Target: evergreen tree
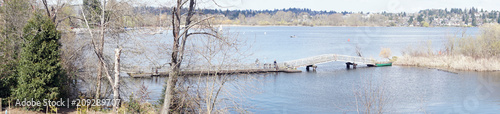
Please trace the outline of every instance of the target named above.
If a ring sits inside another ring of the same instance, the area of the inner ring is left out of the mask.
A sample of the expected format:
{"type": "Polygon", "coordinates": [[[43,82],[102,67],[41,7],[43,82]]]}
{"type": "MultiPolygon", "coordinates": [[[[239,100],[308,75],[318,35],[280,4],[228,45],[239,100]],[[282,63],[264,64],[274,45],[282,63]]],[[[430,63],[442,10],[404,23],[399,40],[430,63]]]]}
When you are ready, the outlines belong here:
{"type": "Polygon", "coordinates": [[[467,25],[469,23],[469,19],[468,15],[465,15],[465,24],[467,25]]]}
{"type": "MultiPolygon", "coordinates": [[[[19,60],[19,64],[17,68],[18,82],[18,87],[14,90],[13,96],[15,99],[24,100],[25,97],[28,100],[39,101],[43,102],[44,99],[55,100],[60,97],[61,83],[65,78],[60,62],[59,48],[61,45],[58,41],[62,35],[56,29],[54,24],[47,16],[40,14],[36,14],[28,21],[23,30],[24,35],[22,39],[26,42],[22,46],[21,56],[19,60]]],[[[35,106],[29,108],[31,109],[40,110],[45,108],[43,107],[39,107],[35,106]]]]}
{"type": "Polygon", "coordinates": [[[475,13],[472,13],[471,17],[472,19],[472,26],[477,26],[476,18],[475,13]]]}
{"type": "Polygon", "coordinates": [[[417,18],[417,22],[421,22],[426,20],[424,20],[424,15],[422,14],[420,14],[417,18]]]}
{"type": "Polygon", "coordinates": [[[11,96],[11,90],[16,87],[17,82],[16,69],[18,63],[18,59],[20,55],[22,39],[21,38],[23,28],[30,16],[31,7],[29,1],[23,0],[7,0],[3,2],[0,8],[0,21],[5,23],[0,24],[0,98],[6,98],[11,96]]]}
{"type": "Polygon", "coordinates": [[[410,20],[409,18],[408,23],[410,26],[413,22],[413,16],[410,16],[410,20]]]}

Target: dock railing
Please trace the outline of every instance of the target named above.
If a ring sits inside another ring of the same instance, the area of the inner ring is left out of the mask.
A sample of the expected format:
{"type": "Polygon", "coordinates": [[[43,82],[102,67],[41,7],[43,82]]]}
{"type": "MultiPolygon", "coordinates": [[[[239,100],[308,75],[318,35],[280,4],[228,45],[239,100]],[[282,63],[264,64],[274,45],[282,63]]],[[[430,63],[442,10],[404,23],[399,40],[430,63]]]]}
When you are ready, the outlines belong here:
{"type": "Polygon", "coordinates": [[[301,67],[309,65],[314,65],[319,64],[336,61],[348,62],[362,64],[375,64],[376,60],[371,58],[367,58],[352,56],[343,55],[331,54],[323,54],[325,55],[321,55],[305,58],[296,60],[288,61],[287,61],[283,63],[289,65],[292,67],[301,67]]]}

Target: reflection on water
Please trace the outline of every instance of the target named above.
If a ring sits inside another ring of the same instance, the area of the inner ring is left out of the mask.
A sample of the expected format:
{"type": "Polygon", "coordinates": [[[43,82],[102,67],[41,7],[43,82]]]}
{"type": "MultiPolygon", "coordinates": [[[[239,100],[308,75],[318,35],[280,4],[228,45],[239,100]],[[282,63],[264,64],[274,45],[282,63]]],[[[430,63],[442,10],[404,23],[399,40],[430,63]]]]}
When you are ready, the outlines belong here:
{"type": "MultiPolygon", "coordinates": [[[[316,72],[307,72],[290,74],[284,73],[257,74],[249,76],[232,76],[236,80],[228,82],[228,85],[234,85],[244,86],[247,88],[255,88],[257,92],[249,92],[246,96],[242,96],[245,100],[244,105],[248,107],[254,107],[249,110],[259,113],[304,113],[308,112],[319,113],[332,113],[355,112],[355,91],[366,91],[362,88],[370,85],[366,82],[370,82],[373,88],[378,88],[385,93],[383,97],[388,99],[384,107],[386,112],[399,113],[429,112],[436,113],[458,112],[489,113],[498,112],[499,107],[498,102],[500,99],[500,81],[499,72],[478,73],[470,72],[460,72],[457,74],[441,71],[434,69],[394,66],[390,67],[364,67],[349,70],[345,69],[334,69],[334,67],[343,67],[342,63],[334,63],[327,65],[320,65],[316,72]],[[255,80],[245,80],[244,77],[253,77],[258,78],[255,80]]],[[[160,77],[146,79],[136,79],[126,78],[126,83],[135,85],[145,83],[151,91],[151,101],[157,101],[162,91],[164,82],[166,78],[160,77]]],[[[227,91],[237,91],[229,89],[227,91]]]]}
{"type": "MultiPolygon", "coordinates": [[[[228,82],[228,87],[226,91],[235,92],[239,90],[233,87],[251,88],[253,92],[248,92],[241,96],[243,107],[251,107],[250,111],[261,113],[356,113],[356,92],[374,90],[378,89],[383,92],[381,96],[387,99],[384,106],[385,112],[394,113],[492,113],[499,112],[500,106],[498,102],[500,98],[500,72],[458,72],[458,74],[440,71],[435,69],[396,66],[386,67],[363,67],[347,70],[343,62],[330,62],[332,63],[319,64],[317,72],[259,74],[239,76],[230,76],[234,79],[228,82]],[[363,89],[369,86],[376,89],[363,89]],[[251,77],[255,79],[247,79],[251,77]]],[[[363,54],[367,57],[377,58],[381,47],[388,47],[392,49],[394,55],[400,55],[401,50],[410,45],[421,42],[432,41],[433,49],[437,50],[441,49],[449,36],[462,28],[413,28],[399,27],[389,28],[385,27],[364,29],[365,27],[356,28],[350,27],[233,27],[232,31],[239,32],[241,38],[247,38],[253,46],[254,55],[247,60],[251,62],[258,58],[263,62],[270,62],[276,59],[280,62],[322,54],[331,53],[350,55],[355,55],[354,46],[360,44],[363,54]],[[290,35],[297,35],[294,39],[289,38],[290,35]]],[[[152,102],[159,100],[166,77],[155,77],[140,79],[124,78],[124,83],[130,89],[123,89],[129,93],[135,91],[143,82],[151,92],[150,96],[152,102]]],[[[466,32],[472,36],[478,32],[477,28],[471,28],[466,32]]],[[[299,69],[305,71],[305,67],[299,69]]]]}

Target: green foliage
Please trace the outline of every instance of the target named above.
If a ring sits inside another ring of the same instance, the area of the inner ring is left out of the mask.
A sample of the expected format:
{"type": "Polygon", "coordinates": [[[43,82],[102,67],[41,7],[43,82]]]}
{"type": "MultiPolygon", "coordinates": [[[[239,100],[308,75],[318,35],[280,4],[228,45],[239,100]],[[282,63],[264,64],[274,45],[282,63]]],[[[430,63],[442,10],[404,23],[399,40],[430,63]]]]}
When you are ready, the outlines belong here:
{"type": "MultiPolygon", "coordinates": [[[[58,41],[61,36],[59,32],[49,18],[41,14],[35,14],[28,22],[23,31],[24,35],[23,39],[25,42],[22,47],[21,56],[19,59],[19,64],[17,67],[18,85],[13,94],[14,99],[29,99],[33,98],[34,101],[43,101],[44,99],[55,100],[60,98],[61,82],[65,80],[64,72],[62,69],[60,62],[59,48],[61,45],[58,41]]],[[[43,109],[43,107],[30,107],[30,109],[39,110],[43,109]]]]}
{"type": "Polygon", "coordinates": [[[428,17],[429,23],[432,23],[434,21],[434,17],[428,17]]]}
{"type": "Polygon", "coordinates": [[[469,16],[467,15],[465,15],[465,24],[469,24],[469,16]]]}
{"type": "Polygon", "coordinates": [[[431,25],[427,22],[423,21],[421,23],[422,25],[420,26],[425,27],[429,27],[431,25]]]}
{"type": "Polygon", "coordinates": [[[471,17],[472,19],[472,23],[471,21],[472,25],[473,26],[477,26],[476,18],[474,13],[473,12],[471,17]]]}
{"type": "Polygon", "coordinates": [[[390,62],[394,62],[397,61],[398,57],[397,59],[397,56],[393,56],[391,60],[390,58],[390,62]]]}
{"type": "Polygon", "coordinates": [[[409,21],[408,19],[408,23],[410,26],[413,22],[413,18],[415,17],[411,16],[410,17],[409,21]]]}
{"type": "Polygon", "coordinates": [[[424,15],[422,14],[420,14],[417,18],[417,22],[421,22],[426,20],[424,20],[424,15]]]}
{"type": "Polygon", "coordinates": [[[123,102],[122,106],[119,108],[118,112],[121,113],[135,113],[140,114],[149,113],[153,113],[156,111],[153,109],[153,105],[150,105],[152,104],[146,102],[142,102],[138,99],[135,98],[133,92],[129,97],[129,101],[127,102],[123,102]]]}
{"type": "Polygon", "coordinates": [[[134,99],[133,92],[129,97],[129,102],[127,103],[128,105],[128,112],[139,113],[141,112],[141,109],[140,104],[138,100],[134,99]]]}
{"type": "Polygon", "coordinates": [[[391,21],[390,26],[396,26],[396,23],[392,22],[391,21]]]}
{"type": "Polygon", "coordinates": [[[16,68],[18,64],[19,53],[21,48],[22,38],[21,40],[22,29],[30,15],[29,11],[30,6],[27,0],[6,0],[0,8],[0,14],[1,22],[7,22],[1,24],[0,37],[0,98],[5,98],[11,96],[11,89],[15,87],[16,83],[16,68]]]}
{"type": "MultiPolygon", "coordinates": [[[[15,88],[17,78],[16,73],[17,60],[17,56],[12,56],[16,58],[14,58],[9,60],[9,59],[1,57],[0,60],[5,61],[4,64],[0,64],[0,92],[0,98],[6,98],[10,96],[12,88],[15,88]]],[[[15,53],[17,53],[16,51],[15,53]]]]}
{"type": "Polygon", "coordinates": [[[100,16],[102,12],[101,6],[101,2],[98,0],[84,0],[82,1],[83,3],[85,15],[86,17],[90,24],[91,23],[99,23],[100,21],[100,16]]]}

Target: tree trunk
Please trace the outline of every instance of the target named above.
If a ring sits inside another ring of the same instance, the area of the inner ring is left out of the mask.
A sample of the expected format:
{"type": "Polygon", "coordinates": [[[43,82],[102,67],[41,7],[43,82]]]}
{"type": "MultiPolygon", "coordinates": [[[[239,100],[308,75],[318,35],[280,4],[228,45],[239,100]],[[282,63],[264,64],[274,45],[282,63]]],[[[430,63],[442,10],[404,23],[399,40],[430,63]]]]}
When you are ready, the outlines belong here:
{"type": "MultiPolygon", "coordinates": [[[[101,5],[102,9],[100,17],[100,29],[101,34],[100,38],[99,51],[98,53],[101,55],[103,55],[104,43],[104,33],[105,27],[104,16],[105,6],[106,2],[104,0],[103,3],[101,5]]],[[[102,75],[103,65],[105,64],[99,63],[97,78],[97,83],[96,100],[100,98],[101,81],[102,75]]]]}
{"type": "MultiPolygon", "coordinates": [[[[175,94],[174,89],[176,85],[178,75],[179,75],[181,63],[182,63],[185,45],[185,44],[187,40],[187,34],[181,35],[183,34],[180,34],[181,27],[180,29],[181,19],[181,12],[182,8],[183,0],[177,0],[177,5],[174,9],[173,7],[172,18],[172,30],[174,39],[171,57],[171,61],[170,66],[171,66],[167,83],[167,87],[165,91],[164,103],[160,113],[163,113],[168,114],[169,112],[173,97],[175,94]],[[182,36],[182,40],[181,42],[181,38],[182,36]]],[[[186,24],[185,22],[186,27],[184,31],[186,33],[188,33],[189,28],[187,28],[190,24],[191,23],[191,19],[194,14],[195,1],[193,0],[189,0],[189,4],[188,15],[186,18],[186,24]]]]}
{"type": "Polygon", "coordinates": [[[98,66],[97,79],[96,95],[95,97],[96,101],[100,98],[101,81],[102,73],[102,71],[103,67],[102,69],[103,64],[99,62],[98,66]]]}
{"type": "Polygon", "coordinates": [[[168,114],[170,111],[170,107],[174,94],[174,89],[173,89],[175,86],[176,79],[178,74],[178,72],[174,71],[170,71],[169,73],[169,77],[167,83],[167,88],[165,93],[164,102],[164,103],[161,113],[168,114]]]}
{"type": "Polygon", "coordinates": [[[113,89],[113,98],[115,102],[114,101],[113,108],[113,112],[115,113],[119,113],[117,112],[119,105],[119,100],[120,102],[119,98],[120,94],[119,96],[119,85],[120,75],[119,77],[120,73],[120,60],[121,48],[119,49],[115,49],[115,75],[113,89]]]}
{"type": "Polygon", "coordinates": [[[176,83],[178,73],[179,69],[180,63],[178,63],[179,43],[180,35],[179,37],[180,29],[180,20],[182,4],[182,0],[177,0],[177,5],[174,9],[173,7],[172,16],[172,30],[174,39],[171,57],[170,70],[167,83],[167,87],[165,91],[164,102],[163,106],[161,110],[161,113],[168,114],[170,111],[170,107],[174,94],[174,90],[176,83]]]}

